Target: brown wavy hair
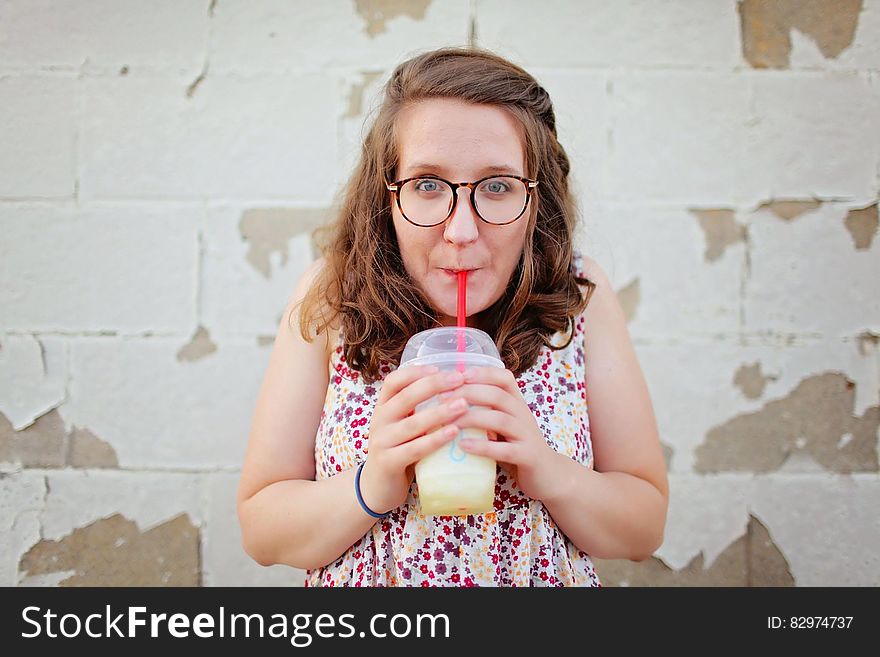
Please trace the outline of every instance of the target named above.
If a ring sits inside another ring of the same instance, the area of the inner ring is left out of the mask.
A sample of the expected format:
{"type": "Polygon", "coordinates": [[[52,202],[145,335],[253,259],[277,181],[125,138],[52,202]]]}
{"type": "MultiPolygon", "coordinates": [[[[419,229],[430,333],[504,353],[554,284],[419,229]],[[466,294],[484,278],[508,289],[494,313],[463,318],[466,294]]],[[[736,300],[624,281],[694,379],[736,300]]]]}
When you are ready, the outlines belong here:
{"type": "Polygon", "coordinates": [[[529,73],[501,57],[485,50],[449,47],[422,53],[398,65],[385,86],[381,104],[362,146],[359,161],[342,194],[342,203],[334,222],[315,233],[325,262],[302,302],[298,329],[307,341],[329,329],[342,328],[345,361],[369,383],[379,380],[382,363],[398,364],[407,339],[414,333],[441,325],[437,313],[404,269],[392,222],[391,198],[384,181],[394,181],[398,163],[397,117],[404,107],[426,99],[445,98],[500,107],[511,113],[522,127],[527,169],[525,175],[539,180],[527,218],[528,224],[522,256],[503,295],[479,316],[495,341],[506,367],[518,375],[535,363],[544,344],[553,349],[566,348],[574,334],[574,320],[585,308],[596,285],[572,271],[572,238],[576,221],[576,207],[569,189],[570,160],[557,138],[554,110],[548,93],[529,73]],[[554,333],[568,331],[568,339],[561,347],[551,343],[554,333]]]}

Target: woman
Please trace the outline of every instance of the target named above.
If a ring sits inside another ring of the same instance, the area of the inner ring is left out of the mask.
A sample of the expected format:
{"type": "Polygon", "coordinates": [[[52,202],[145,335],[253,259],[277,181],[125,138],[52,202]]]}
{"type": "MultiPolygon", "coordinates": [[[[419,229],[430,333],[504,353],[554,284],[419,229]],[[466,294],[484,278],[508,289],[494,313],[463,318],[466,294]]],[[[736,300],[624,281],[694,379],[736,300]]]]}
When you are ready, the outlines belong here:
{"type": "Polygon", "coordinates": [[[569,161],[556,136],[554,112],[548,94],[526,71],[486,51],[445,48],[414,57],[398,67],[387,84],[382,105],[365,142],[324,255],[300,278],[282,319],[256,409],[237,497],[245,550],[261,565],[281,563],[307,569],[307,585],[406,586],[601,585],[589,557],[646,560],[662,542],[668,499],[666,471],[649,394],[626,329],[623,312],[603,270],[571,248],[576,209],[568,187],[569,161]],[[484,428],[493,440],[462,444],[462,449],[497,460],[495,513],[456,517],[421,514],[413,465],[466,427],[484,428]],[[407,339],[417,331],[455,323],[457,270],[467,269],[467,325],[483,329],[494,339],[507,369],[477,368],[452,376],[419,368],[396,368],[407,339]],[[448,393],[446,404],[414,412],[416,405],[440,393],[448,393]]]}

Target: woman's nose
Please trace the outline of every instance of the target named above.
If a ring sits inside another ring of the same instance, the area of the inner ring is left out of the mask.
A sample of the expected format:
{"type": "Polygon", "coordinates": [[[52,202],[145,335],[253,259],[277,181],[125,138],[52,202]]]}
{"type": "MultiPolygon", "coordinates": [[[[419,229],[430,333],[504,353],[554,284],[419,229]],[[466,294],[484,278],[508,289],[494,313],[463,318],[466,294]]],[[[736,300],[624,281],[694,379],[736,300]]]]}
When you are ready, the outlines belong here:
{"type": "Polygon", "coordinates": [[[476,214],[472,205],[470,195],[472,191],[465,187],[459,187],[455,192],[459,194],[453,214],[447,220],[444,232],[444,237],[451,242],[460,243],[467,243],[475,241],[479,235],[479,227],[480,219],[476,214]]]}

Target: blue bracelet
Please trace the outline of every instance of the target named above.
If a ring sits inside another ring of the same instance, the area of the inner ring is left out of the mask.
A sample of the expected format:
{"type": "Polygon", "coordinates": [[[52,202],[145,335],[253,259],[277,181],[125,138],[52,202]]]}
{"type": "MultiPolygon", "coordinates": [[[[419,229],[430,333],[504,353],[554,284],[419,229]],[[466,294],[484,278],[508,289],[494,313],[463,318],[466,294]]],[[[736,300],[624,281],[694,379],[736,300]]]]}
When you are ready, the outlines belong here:
{"type": "Polygon", "coordinates": [[[370,509],[363,500],[360,488],[360,482],[361,472],[365,464],[365,460],[358,466],[355,478],[355,490],[357,499],[364,511],[373,518],[381,519],[388,515],[388,513],[378,514],[370,509]]]}

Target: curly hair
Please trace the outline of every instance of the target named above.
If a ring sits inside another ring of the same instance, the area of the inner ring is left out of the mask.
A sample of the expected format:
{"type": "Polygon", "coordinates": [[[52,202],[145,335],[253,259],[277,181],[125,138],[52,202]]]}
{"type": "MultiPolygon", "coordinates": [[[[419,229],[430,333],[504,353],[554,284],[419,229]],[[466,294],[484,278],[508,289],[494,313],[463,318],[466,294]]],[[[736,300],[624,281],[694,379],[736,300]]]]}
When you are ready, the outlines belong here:
{"type": "Polygon", "coordinates": [[[417,55],[399,65],[385,85],[381,106],[364,140],[357,166],[344,188],[340,210],[332,223],[316,232],[328,236],[318,245],[326,261],[300,304],[299,329],[306,341],[328,329],[342,328],[345,360],[370,383],[379,380],[382,363],[398,364],[407,339],[414,333],[441,325],[437,312],[405,271],[392,223],[391,199],[384,182],[393,180],[398,164],[397,117],[403,108],[429,98],[450,98],[470,103],[497,106],[511,113],[523,130],[527,175],[541,181],[530,209],[522,256],[502,296],[481,314],[507,368],[517,375],[534,365],[543,346],[564,349],[574,336],[574,319],[586,308],[596,284],[572,271],[572,238],[576,221],[576,207],[569,189],[570,160],[557,138],[554,110],[548,92],[524,69],[493,53],[478,49],[447,47],[417,55]],[[564,345],[553,345],[552,337],[561,330],[570,333],[564,345]]]}

